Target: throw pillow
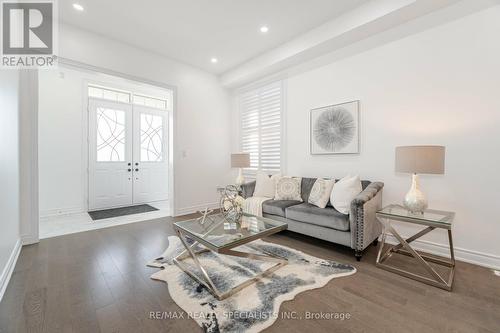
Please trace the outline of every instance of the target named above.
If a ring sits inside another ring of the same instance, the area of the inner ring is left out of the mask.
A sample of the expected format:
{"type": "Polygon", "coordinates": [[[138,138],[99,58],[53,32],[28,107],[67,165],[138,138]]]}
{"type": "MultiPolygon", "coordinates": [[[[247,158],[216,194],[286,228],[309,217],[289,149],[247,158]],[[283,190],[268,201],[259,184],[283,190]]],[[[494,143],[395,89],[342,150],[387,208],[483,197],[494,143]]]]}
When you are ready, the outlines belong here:
{"type": "Polygon", "coordinates": [[[325,208],[330,198],[331,193],[335,183],[335,180],[326,180],[319,177],[315,182],[311,190],[309,197],[308,202],[320,208],[325,208]]]}
{"type": "Polygon", "coordinates": [[[282,177],[277,180],[276,185],[276,189],[274,199],[277,200],[291,200],[302,201],[301,194],[301,178],[282,177]]]}
{"type": "Polygon", "coordinates": [[[264,197],[273,198],[275,194],[275,189],[276,181],[281,175],[274,175],[270,177],[264,172],[259,171],[256,176],[256,183],[254,192],[253,197],[264,197]]]}
{"type": "Polygon", "coordinates": [[[341,213],[345,214],[349,214],[350,210],[350,206],[353,199],[362,191],[362,187],[361,182],[359,176],[351,176],[349,175],[336,182],[331,193],[330,200],[334,208],[341,213]]]}

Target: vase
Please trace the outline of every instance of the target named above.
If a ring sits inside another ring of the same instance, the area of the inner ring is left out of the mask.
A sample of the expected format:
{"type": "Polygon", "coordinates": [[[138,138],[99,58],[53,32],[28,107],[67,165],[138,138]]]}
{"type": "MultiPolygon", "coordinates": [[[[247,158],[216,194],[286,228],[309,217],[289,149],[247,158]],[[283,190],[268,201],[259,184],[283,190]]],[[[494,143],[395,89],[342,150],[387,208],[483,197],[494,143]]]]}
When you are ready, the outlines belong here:
{"type": "Polygon", "coordinates": [[[427,200],[423,192],[419,188],[419,178],[417,174],[412,174],[412,184],[410,189],[406,195],[404,201],[404,205],[411,213],[416,214],[423,214],[428,205],[427,200]]]}

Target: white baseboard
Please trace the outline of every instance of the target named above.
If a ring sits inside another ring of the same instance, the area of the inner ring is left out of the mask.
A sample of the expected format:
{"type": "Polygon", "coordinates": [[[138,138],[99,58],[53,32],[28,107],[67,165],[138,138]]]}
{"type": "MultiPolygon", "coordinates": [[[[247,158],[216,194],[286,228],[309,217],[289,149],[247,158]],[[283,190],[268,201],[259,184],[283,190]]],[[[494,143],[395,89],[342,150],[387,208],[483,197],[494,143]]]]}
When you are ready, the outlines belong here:
{"type": "Polygon", "coordinates": [[[1,301],[3,297],[11,277],[19,255],[22,247],[22,243],[21,239],[18,239],[13,249],[6,265],[4,268],[0,277],[0,301],[1,301]]]}
{"type": "Polygon", "coordinates": [[[73,214],[82,213],[86,211],[81,207],[69,207],[67,208],[59,208],[43,210],[40,211],[40,218],[44,218],[63,215],[73,214]]]}
{"type": "MultiPolygon", "coordinates": [[[[494,269],[500,269],[500,256],[454,247],[455,259],[461,261],[494,269]]],[[[445,257],[449,257],[450,255],[448,244],[443,244],[422,240],[417,240],[411,243],[412,247],[418,250],[437,255],[445,257]]],[[[395,237],[387,233],[387,243],[394,244],[399,243],[395,237]]],[[[409,238],[403,236],[404,239],[409,238]]]]}
{"type": "Polygon", "coordinates": [[[205,208],[214,209],[220,208],[218,203],[207,203],[209,204],[205,204],[188,207],[180,208],[176,208],[174,213],[173,216],[181,216],[190,214],[195,213],[199,211],[205,210],[205,208]]]}

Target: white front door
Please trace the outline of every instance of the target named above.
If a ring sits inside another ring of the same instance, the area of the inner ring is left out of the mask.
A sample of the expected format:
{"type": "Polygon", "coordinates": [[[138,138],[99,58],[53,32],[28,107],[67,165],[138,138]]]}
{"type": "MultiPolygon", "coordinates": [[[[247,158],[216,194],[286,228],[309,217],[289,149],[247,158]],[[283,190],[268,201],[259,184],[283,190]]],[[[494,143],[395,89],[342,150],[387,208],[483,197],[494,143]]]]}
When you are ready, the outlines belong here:
{"type": "Polygon", "coordinates": [[[89,210],[124,206],[148,202],[168,200],[168,112],[150,108],[135,106],[125,103],[89,98],[89,210]]]}
{"type": "Polygon", "coordinates": [[[168,182],[169,178],[168,169],[169,164],[168,157],[168,114],[166,111],[140,106],[134,106],[134,117],[133,121],[134,125],[134,142],[133,149],[134,163],[133,167],[134,171],[134,182],[133,193],[134,203],[141,203],[159,201],[168,199],[168,182]]]}
{"type": "Polygon", "coordinates": [[[94,99],[89,99],[89,118],[90,122],[89,133],[89,208],[94,209],[127,205],[133,202],[132,162],[133,158],[132,139],[132,105],[123,103],[106,101],[94,99]]]}

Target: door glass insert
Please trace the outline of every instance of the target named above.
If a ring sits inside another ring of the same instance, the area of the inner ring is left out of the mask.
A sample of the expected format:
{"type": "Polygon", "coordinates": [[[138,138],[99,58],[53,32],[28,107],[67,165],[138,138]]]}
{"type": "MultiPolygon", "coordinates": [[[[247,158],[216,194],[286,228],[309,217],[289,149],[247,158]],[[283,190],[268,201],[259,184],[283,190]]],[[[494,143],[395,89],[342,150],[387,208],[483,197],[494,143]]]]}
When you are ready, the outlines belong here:
{"type": "Polygon", "coordinates": [[[144,96],[135,94],[134,96],[133,94],[133,104],[138,105],[146,106],[159,109],[167,109],[167,100],[158,98],[144,96]]]}
{"type": "Polygon", "coordinates": [[[121,91],[113,89],[96,86],[88,85],[88,93],[89,97],[93,97],[126,103],[130,103],[131,96],[129,92],[121,91]]]}
{"type": "Polygon", "coordinates": [[[163,157],[163,119],[161,116],[157,116],[149,114],[140,114],[140,127],[141,157],[141,162],[155,162],[162,161],[163,157]]]}
{"type": "Polygon", "coordinates": [[[117,110],[103,107],[97,107],[97,162],[125,162],[125,112],[121,110],[117,110]]]}

